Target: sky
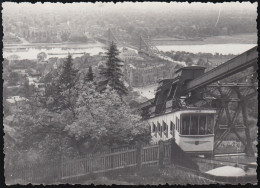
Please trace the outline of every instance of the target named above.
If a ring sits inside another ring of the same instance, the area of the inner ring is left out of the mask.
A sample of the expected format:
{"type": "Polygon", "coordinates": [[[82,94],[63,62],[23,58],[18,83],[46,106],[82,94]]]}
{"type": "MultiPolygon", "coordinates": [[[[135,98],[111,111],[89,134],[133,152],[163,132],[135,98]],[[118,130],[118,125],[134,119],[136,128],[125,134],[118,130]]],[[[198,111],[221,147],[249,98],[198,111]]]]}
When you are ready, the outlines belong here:
{"type": "Polygon", "coordinates": [[[63,10],[68,9],[72,10],[95,9],[99,9],[102,7],[103,9],[116,10],[132,9],[139,10],[149,10],[153,11],[158,10],[158,11],[162,10],[164,11],[166,10],[189,9],[193,10],[214,9],[221,7],[223,9],[231,10],[238,9],[248,9],[256,12],[257,7],[257,3],[244,2],[242,3],[237,2],[217,3],[196,3],[198,2],[190,3],[180,3],[174,2],[168,3],[164,2],[153,2],[135,3],[131,2],[117,3],[116,4],[112,3],[99,3],[101,2],[93,3],[68,3],[64,4],[60,3],[49,3],[47,2],[43,4],[41,3],[32,4],[30,3],[19,3],[5,2],[1,5],[3,5],[3,11],[6,11],[23,10],[25,9],[29,11],[59,10],[63,10]]]}

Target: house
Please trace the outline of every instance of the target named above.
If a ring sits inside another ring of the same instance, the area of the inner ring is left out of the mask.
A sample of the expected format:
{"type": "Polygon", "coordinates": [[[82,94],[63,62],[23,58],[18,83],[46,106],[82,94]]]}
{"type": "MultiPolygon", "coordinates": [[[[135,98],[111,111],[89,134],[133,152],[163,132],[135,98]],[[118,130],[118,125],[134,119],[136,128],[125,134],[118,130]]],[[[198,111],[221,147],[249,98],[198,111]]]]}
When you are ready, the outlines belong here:
{"type": "Polygon", "coordinates": [[[32,68],[28,73],[29,86],[30,85],[34,85],[39,82],[39,81],[41,77],[42,73],[34,70],[32,68]]]}
{"type": "Polygon", "coordinates": [[[8,104],[11,108],[12,109],[21,109],[19,110],[23,109],[23,107],[28,100],[27,98],[18,96],[14,96],[12,97],[11,97],[7,99],[6,100],[7,106],[8,104]]]}
{"type": "Polygon", "coordinates": [[[135,50],[131,50],[126,48],[123,48],[122,52],[120,53],[119,57],[122,61],[135,60],[142,60],[144,59],[140,57],[135,50]]]}
{"type": "Polygon", "coordinates": [[[24,97],[18,96],[15,96],[11,97],[5,100],[11,105],[18,105],[22,104],[26,101],[28,101],[28,99],[24,97]]]}
{"type": "Polygon", "coordinates": [[[149,63],[145,63],[144,65],[138,65],[138,64],[135,66],[131,64],[127,64],[124,71],[125,79],[132,87],[141,87],[157,83],[160,79],[164,79],[172,77],[175,71],[175,66],[171,64],[161,63],[159,63],[155,65],[149,65],[149,63]]]}

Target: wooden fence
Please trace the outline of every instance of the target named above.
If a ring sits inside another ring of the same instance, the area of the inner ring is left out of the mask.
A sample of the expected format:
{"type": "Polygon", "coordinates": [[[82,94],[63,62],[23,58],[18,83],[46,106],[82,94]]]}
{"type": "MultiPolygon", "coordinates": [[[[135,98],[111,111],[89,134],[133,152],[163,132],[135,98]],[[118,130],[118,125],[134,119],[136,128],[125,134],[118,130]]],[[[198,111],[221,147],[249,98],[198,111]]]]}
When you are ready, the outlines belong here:
{"type": "Polygon", "coordinates": [[[159,144],[150,146],[138,146],[134,148],[128,149],[124,149],[123,151],[113,150],[115,151],[110,153],[97,156],[95,155],[80,159],[70,161],[62,163],[62,173],[61,177],[64,181],[64,179],[71,179],[69,178],[84,176],[88,174],[94,173],[107,172],[112,170],[121,169],[129,167],[141,168],[141,167],[153,165],[163,165],[170,161],[170,142],[160,142],[159,144]]]}
{"type": "Polygon", "coordinates": [[[66,179],[70,179],[77,178],[88,175],[88,174],[104,172],[131,167],[137,168],[139,169],[145,166],[156,165],[162,166],[170,162],[171,148],[171,142],[162,142],[162,141],[155,145],[130,147],[118,148],[105,152],[94,154],[89,154],[81,158],[75,159],[68,161],[63,161],[54,163],[33,165],[31,164],[26,165],[12,169],[7,170],[6,182],[9,184],[13,184],[17,183],[22,184],[26,184],[30,183],[37,184],[42,184],[60,182],[66,182],[66,179]]]}
{"type": "Polygon", "coordinates": [[[78,178],[85,177],[93,173],[100,173],[127,168],[132,168],[141,169],[142,167],[154,165],[161,167],[170,164],[174,164],[175,168],[179,175],[187,177],[187,183],[193,179],[200,180],[197,182],[202,184],[213,183],[242,183],[257,182],[256,175],[241,177],[219,177],[207,174],[199,171],[192,164],[186,165],[191,162],[192,162],[185,154],[179,155],[181,152],[176,148],[176,144],[173,139],[171,142],[165,142],[161,141],[155,145],[130,147],[131,148],[115,149],[105,152],[93,154],[89,154],[81,158],[66,161],[54,162],[46,164],[38,164],[34,165],[30,164],[20,167],[16,167],[12,169],[5,169],[6,184],[30,184],[28,183],[37,184],[45,184],[68,183],[72,180],[78,180],[78,178]],[[182,163],[178,163],[177,158],[181,158],[182,163]]]}
{"type": "Polygon", "coordinates": [[[31,183],[38,184],[42,183],[46,184],[50,184],[58,181],[61,177],[61,167],[60,162],[48,162],[50,163],[38,164],[26,164],[22,166],[15,167],[11,169],[9,168],[5,168],[5,176],[6,184],[26,184],[31,183]]]}

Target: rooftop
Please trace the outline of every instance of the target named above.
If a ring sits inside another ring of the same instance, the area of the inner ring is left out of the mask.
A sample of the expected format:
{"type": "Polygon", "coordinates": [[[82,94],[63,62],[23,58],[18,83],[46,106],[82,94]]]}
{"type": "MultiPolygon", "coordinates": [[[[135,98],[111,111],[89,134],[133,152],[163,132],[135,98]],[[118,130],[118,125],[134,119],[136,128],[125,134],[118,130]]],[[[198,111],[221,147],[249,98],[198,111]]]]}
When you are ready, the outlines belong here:
{"type": "Polygon", "coordinates": [[[12,104],[16,103],[17,102],[23,101],[27,101],[28,99],[24,97],[17,96],[13,96],[13,97],[6,99],[6,101],[12,104]]]}

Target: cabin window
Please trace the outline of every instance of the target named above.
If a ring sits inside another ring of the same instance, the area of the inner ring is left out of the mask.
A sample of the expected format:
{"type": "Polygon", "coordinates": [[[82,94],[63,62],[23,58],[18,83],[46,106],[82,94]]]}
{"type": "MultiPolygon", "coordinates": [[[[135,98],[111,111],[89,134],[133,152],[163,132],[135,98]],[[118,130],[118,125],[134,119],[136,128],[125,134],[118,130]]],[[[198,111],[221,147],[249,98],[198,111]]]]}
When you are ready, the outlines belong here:
{"type": "Polygon", "coordinates": [[[167,125],[163,120],[163,131],[166,131],[167,127],[167,125]]]}
{"type": "Polygon", "coordinates": [[[173,132],[175,128],[175,126],[173,122],[171,120],[170,125],[170,134],[173,134],[173,132]]]}
{"type": "Polygon", "coordinates": [[[179,133],[181,128],[180,122],[180,119],[178,117],[178,121],[179,133]]]}
{"type": "Polygon", "coordinates": [[[168,126],[163,120],[163,131],[166,137],[168,137],[168,126]]]}
{"type": "Polygon", "coordinates": [[[176,131],[178,131],[178,125],[177,116],[176,119],[176,131]]]}
{"type": "Polygon", "coordinates": [[[157,126],[159,135],[162,137],[162,128],[160,123],[158,122],[157,121],[157,126]]]}
{"type": "Polygon", "coordinates": [[[182,124],[183,128],[181,134],[185,135],[189,135],[190,129],[189,131],[190,123],[190,117],[188,116],[183,116],[182,120],[182,124]]]}
{"type": "Polygon", "coordinates": [[[211,114],[207,116],[207,130],[206,128],[207,132],[206,134],[213,134],[214,120],[214,116],[215,115],[211,114]]]}
{"type": "Polygon", "coordinates": [[[155,133],[154,135],[157,139],[158,128],[154,123],[153,124],[155,127],[155,133]]]}
{"type": "Polygon", "coordinates": [[[153,122],[152,124],[152,132],[154,133],[156,130],[156,126],[153,122]]]}
{"type": "Polygon", "coordinates": [[[199,135],[212,134],[213,132],[214,119],[214,115],[212,114],[183,114],[181,118],[182,123],[181,126],[181,134],[184,135],[199,135]]]}
{"type": "Polygon", "coordinates": [[[179,133],[181,128],[181,127],[179,118],[178,117],[178,121],[179,133]]]}
{"type": "Polygon", "coordinates": [[[168,139],[168,135],[169,129],[168,131],[169,128],[167,124],[166,123],[166,127],[165,134],[168,139]]]}
{"type": "Polygon", "coordinates": [[[176,121],[177,131],[180,132],[180,128],[179,119],[180,118],[176,117],[176,121]]]}
{"type": "Polygon", "coordinates": [[[190,130],[190,135],[198,135],[198,115],[191,115],[190,129],[191,131],[190,130]]]}
{"type": "Polygon", "coordinates": [[[199,135],[202,135],[207,134],[206,129],[206,115],[200,115],[199,118],[199,135]]]}

